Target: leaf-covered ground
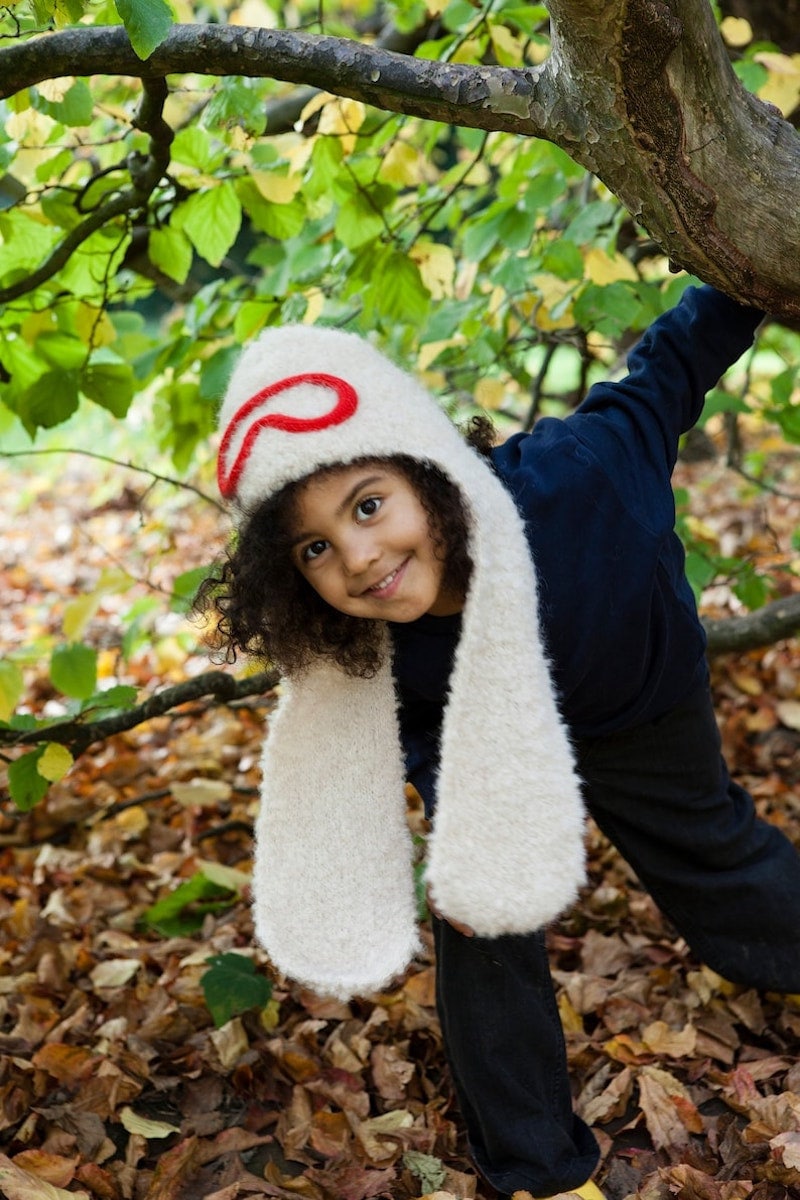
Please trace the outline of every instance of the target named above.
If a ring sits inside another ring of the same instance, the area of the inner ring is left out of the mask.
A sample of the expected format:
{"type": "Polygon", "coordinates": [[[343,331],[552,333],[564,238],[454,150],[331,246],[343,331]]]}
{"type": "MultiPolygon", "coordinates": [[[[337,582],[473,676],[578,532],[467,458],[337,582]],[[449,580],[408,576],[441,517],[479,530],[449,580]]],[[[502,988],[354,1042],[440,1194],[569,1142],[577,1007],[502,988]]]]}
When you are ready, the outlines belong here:
{"type": "MultiPolygon", "coordinates": [[[[346,1005],[323,1001],[276,978],[270,1002],[215,1027],[201,982],[211,956],[237,951],[270,973],[254,944],[242,873],[248,869],[265,701],[228,709],[197,705],[93,748],[33,813],[21,816],[4,800],[0,818],[0,1194],[8,1200],[230,1200],[251,1195],[316,1200],[494,1197],[471,1169],[444,1061],[434,1005],[431,942],[397,990],[346,1005]],[[204,872],[240,894],[220,907],[198,912],[196,932],[159,933],[142,922],[146,910],[204,872]]],[[[590,829],[590,880],[577,907],[552,930],[551,948],[577,1106],[595,1130],[604,1154],[599,1176],[612,1200],[634,1195],[646,1200],[777,1200],[800,1196],[800,1001],[731,987],[692,959],[608,843],[590,829]]],[[[216,514],[195,500],[141,500],[141,480],[99,485],[85,465],[27,484],[34,500],[0,518],[3,573],[2,644],[60,636],[65,606],[90,593],[98,600],[83,635],[102,649],[105,674],[146,688],[205,668],[201,657],[188,654],[181,618],[154,616],[145,602],[150,584],[168,588],[175,574],[204,561],[219,539],[216,514]],[[100,575],[123,566],[143,580],[138,613],[130,614],[131,596],[100,575]],[[113,646],[125,632],[131,657],[123,662],[113,646]]],[[[716,661],[713,682],[726,749],[734,772],[752,789],[762,813],[800,843],[800,657],[793,642],[716,661]]],[[[742,510],[737,492],[705,464],[682,473],[697,499],[696,518],[733,550],[785,558],[797,503],[773,496],[742,510]]],[[[27,672],[39,710],[58,706],[32,656],[27,672]]],[[[722,588],[712,599],[724,610],[731,598],[722,588]]],[[[11,476],[3,479],[5,494],[20,494],[11,476]]]]}

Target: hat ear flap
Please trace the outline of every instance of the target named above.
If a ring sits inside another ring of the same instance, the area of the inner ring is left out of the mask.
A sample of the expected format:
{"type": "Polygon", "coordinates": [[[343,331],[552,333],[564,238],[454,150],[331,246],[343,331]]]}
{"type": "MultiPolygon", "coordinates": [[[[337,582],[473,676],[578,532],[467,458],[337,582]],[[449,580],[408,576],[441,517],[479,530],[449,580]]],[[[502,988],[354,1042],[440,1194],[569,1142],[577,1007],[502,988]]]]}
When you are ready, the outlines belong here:
{"type": "Polygon", "coordinates": [[[278,970],[324,994],[346,997],[378,990],[404,969],[418,948],[415,899],[411,864],[412,844],[406,821],[405,790],[393,684],[387,647],[383,665],[372,679],[353,678],[329,663],[317,664],[285,684],[279,711],[271,721],[263,755],[262,801],[257,821],[253,889],[256,933],[278,970]]]}

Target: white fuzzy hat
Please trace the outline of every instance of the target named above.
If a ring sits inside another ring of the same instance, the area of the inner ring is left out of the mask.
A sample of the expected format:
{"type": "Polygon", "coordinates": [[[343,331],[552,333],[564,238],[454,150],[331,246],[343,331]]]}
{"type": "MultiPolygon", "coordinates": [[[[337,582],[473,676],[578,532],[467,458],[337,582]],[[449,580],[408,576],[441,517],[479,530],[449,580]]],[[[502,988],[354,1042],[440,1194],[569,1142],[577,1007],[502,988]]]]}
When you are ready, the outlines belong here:
{"type": "MultiPolygon", "coordinates": [[[[509,493],[422,386],[358,336],[327,328],[292,326],[267,330],[245,350],[234,371],[220,413],[219,489],[245,516],[274,492],[326,465],[401,454],[436,465],[458,487],[467,513],[472,571],[441,736],[435,823],[428,847],[427,877],[437,910],[486,937],[532,932],[572,903],[583,878],[583,810],[568,737],[558,712],[539,634],[535,577],[521,517],[509,493]]],[[[416,911],[391,658],[387,652],[384,667],[371,679],[353,678],[325,659],[286,681],[278,713],[271,721],[263,757],[262,801],[255,831],[254,908],[256,935],[280,970],[320,992],[344,997],[378,989],[404,968],[417,949],[416,911]]]]}

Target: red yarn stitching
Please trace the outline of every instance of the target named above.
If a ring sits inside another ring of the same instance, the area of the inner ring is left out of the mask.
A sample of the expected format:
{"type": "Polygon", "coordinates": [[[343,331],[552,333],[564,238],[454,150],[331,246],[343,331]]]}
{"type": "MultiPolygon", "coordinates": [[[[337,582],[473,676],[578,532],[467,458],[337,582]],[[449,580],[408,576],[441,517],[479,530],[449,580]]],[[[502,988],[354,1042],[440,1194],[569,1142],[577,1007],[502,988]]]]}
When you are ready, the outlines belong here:
{"type": "Polygon", "coordinates": [[[247,400],[236,412],[225,430],[219,450],[217,472],[220,493],[227,499],[235,495],[241,475],[246,465],[256,440],[262,429],[270,427],[291,433],[313,432],[342,423],[354,415],[358,402],[357,393],[351,384],[338,377],[324,373],[307,373],[288,377],[265,387],[247,400]],[[226,465],[229,446],[236,431],[255,409],[278,394],[304,383],[331,388],[336,394],[337,399],[333,408],[327,413],[311,418],[294,417],[283,413],[268,413],[254,421],[247,432],[230,471],[226,475],[226,465]]]}

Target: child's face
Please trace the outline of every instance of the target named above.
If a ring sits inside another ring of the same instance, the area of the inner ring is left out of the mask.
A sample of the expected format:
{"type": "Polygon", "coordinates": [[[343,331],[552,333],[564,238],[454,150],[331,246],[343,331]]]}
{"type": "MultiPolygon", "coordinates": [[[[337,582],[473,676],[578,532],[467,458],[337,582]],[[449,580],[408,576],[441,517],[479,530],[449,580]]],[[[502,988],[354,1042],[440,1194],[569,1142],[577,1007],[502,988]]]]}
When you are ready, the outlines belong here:
{"type": "Polygon", "coordinates": [[[330,606],[350,616],[407,623],[427,613],[444,616],[461,610],[464,600],[447,593],[443,586],[444,564],[438,557],[425,510],[405,475],[383,464],[366,463],[309,479],[297,492],[292,553],[293,563],[315,590],[330,606]]]}

